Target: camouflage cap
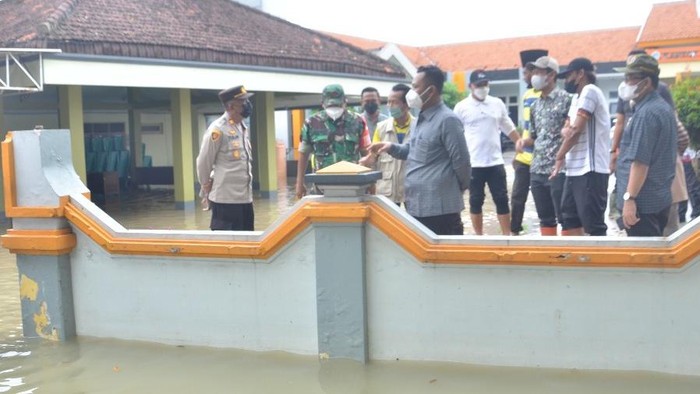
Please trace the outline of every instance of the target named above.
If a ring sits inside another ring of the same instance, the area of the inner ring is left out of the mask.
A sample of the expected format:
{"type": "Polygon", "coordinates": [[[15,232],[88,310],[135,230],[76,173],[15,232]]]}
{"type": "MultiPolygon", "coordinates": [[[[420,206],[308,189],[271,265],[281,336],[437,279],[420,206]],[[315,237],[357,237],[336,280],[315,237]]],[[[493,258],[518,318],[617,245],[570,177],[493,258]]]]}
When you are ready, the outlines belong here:
{"type": "Polygon", "coordinates": [[[327,85],[323,90],[322,97],[322,103],[324,106],[333,105],[342,105],[345,100],[345,96],[344,91],[342,86],[338,84],[327,85]]]}
{"type": "Polygon", "coordinates": [[[653,57],[647,54],[633,54],[628,57],[626,63],[626,67],[618,68],[614,68],[615,71],[627,74],[641,74],[658,76],[660,72],[658,61],[653,57]]]}

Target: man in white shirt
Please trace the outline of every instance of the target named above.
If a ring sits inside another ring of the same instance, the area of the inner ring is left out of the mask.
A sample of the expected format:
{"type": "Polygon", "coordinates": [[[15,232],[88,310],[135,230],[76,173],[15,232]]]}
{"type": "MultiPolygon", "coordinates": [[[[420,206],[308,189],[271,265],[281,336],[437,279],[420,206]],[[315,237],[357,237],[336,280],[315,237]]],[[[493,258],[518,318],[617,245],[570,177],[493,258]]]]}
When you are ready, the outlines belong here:
{"type": "Polygon", "coordinates": [[[472,164],[472,173],[469,189],[470,217],[475,234],[483,235],[483,220],[482,209],[485,197],[485,186],[488,185],[496,207],[498,220],[503,235],[510,235],[510,213],[507,190],[506,175],[500,140],[500,133],[507,135],[513,142],[517,142],[520,137],[513,122],[509,116],[505,104],[499,99],[488,95],[489,91],[489,79],[484,70],[476,70],[471,73],[469,86],[471,94],[455,106],[454,111],[463,123],[465,137],[472,164]]]}
{"type": "Polygon", "coordinates": [[[569,64],[566,71],[558,74],[558,78],[565,79],[565,90],[574,95],[567,120],[562,131],[563,142],[557,154],[553,178],[565,164],[566,177],[562,202],[563,229],[561,235],[581,235],[585,233],[595,236],[605,236],[608,228],[603,217],[607,206],[607,191],[610,166],[610,118],[607,101],[603,92],[595,85],[596,76],[592,62],[586,58],[575,58],[569,64]]]}

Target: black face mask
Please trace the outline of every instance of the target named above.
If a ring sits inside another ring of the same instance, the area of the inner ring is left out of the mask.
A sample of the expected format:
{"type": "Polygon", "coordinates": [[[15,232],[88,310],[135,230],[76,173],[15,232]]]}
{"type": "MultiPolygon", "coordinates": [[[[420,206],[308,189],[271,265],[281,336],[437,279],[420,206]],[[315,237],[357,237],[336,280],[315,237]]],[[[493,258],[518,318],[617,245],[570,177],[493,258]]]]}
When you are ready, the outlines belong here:
{"type": "Polygon", "coordinates": [[[251,102],[247,99],[243,105],[241,112],[241,116],[244,118],[249,118],[252,114],[253,107],[251,102]]]}
{"type": "Polygon", "coordinates": [[[574,79],[565,83],[564,89],[569,93],[572,94],[576,94],[577,92],[577,85],[574,79]]]}
{"type": "Polygon", "coordinates": [[[368,102],[370,103],[366,103],[363,107],[366,112],[371,115],[375,113],[378,109],[378,104],[375,102],[368,102]]]}

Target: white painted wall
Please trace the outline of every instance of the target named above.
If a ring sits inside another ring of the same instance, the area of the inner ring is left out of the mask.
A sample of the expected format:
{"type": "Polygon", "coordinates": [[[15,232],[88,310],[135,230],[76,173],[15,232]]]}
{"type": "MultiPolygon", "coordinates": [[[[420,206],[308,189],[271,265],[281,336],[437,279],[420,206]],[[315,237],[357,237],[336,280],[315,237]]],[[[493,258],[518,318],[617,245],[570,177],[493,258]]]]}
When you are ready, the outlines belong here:
{"type": "Polygon", "coordinates": [[[146,155],[151,155],[153,162],[153,166],[173,166],[172,129],[172,117],[170,112],[143,112],[141,115],[141,124],[163,124],[163,134],[152,134],[142,133],[142,142],[146,144],[146,155]]]}
{"type": "MultiPolygon", "coordinates": [[[[280,255],[266,262],[230,260],[159,258],[111,256],[75,228],[78,235],[78,247],[71,253],[73,290],[77,335],[151,341],[160,343],[227,347],[254,350],[279,350],[304,354],[316,354],[317,349],[315,269],[313,257],[314,237],[310,232],[305,233],[280,255]]],[[[201,232],[200,238],[207,239],[206,232],[201,232]]]]}
{"type": "Polygon", "coordinates": [[[661,270],[575,268],[485,267],[465,267],[422,265],[376,229],[370,227],[367,234],[368,317],[371,359],[439,360],[492,365],[592,369],[645,370],[699,375],[700,365],[700,271],[697,262],[683,271],[661,270]]]}

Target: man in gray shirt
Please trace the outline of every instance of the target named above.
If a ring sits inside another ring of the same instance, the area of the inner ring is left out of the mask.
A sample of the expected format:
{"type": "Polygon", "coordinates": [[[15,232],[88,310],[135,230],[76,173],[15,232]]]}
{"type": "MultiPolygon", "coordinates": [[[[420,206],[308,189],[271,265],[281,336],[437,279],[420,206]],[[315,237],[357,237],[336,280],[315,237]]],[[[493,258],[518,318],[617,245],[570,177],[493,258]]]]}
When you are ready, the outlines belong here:
{"type": "Polygon", "coordinates": [[[672,202],[671,185],[675,172],[677,141],[677,132],[675,116],[672,109],[661,97],[657,91],[659,80],[659,69],[657,60],[647,54],[638,54],[628,57],[626,68],[619,70],[625,73],[624,95],[634,101],[632,116],[628,121],[623,132],[617,168],[618,207],[622,213],[622,221],[628,236],[661,236],[667,221],[672,202]]]}
{"type": "Polygon", "coordinates": [[[463,192],[468,188],[471,174],[470,158],[467,149],[461,121],[443,102],[441,96],[445,78],[444,72],[435,66],[420,66],[413,80],[411,90],[406,94],[407,105],[420,111],[415,129],[406,143],[396,144],[389,142],[381,142],[371,145],[371,154],[388,153],[393,157],[407,161],[407,169],[405,183],[405,203],[407,212],[438,235],[463,235],[463,228],[460,213],[464,208],[463,192]]]}

